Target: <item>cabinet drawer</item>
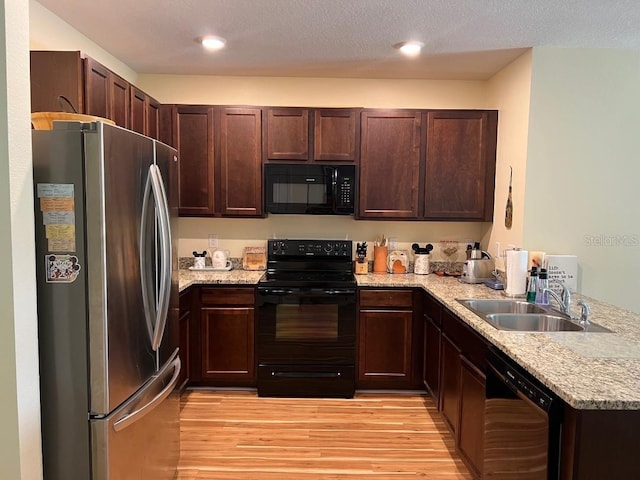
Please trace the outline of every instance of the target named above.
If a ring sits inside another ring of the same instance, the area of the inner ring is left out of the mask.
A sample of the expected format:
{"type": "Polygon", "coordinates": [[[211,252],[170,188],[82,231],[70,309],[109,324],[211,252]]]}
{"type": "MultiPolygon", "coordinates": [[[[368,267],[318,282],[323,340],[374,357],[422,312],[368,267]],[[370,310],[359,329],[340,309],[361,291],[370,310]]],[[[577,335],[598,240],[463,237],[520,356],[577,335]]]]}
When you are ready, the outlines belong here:
{"type": "Polygon", "coordinates": [[[359,295],[360,307],[403,307],[412,308],[413,302],[413,294],[411,290],[396,290],[392,289],[384,290],[377,289],[375,290],[361,290],[359,295]]]}
{"type": "Polygon", "coordinates": [[[179,308],[181,312],[185,311],[189,311],[191,308],[191,288],[188,289],[180,293],[179,298],[179,308]]]}
{"type": "Polygon", "coordinates": [[[220,305],[246,305],[253,306],[255,303],[255,293],[253,288],[221,288],[201,288],[201,302],[203,306],[220,305]]]}

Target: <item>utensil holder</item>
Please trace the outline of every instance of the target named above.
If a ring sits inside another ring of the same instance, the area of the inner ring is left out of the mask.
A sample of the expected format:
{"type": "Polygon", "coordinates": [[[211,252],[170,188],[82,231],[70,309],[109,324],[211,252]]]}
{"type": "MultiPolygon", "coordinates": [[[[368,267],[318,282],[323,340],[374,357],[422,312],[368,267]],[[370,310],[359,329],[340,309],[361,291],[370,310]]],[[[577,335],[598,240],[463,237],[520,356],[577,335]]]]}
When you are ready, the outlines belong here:
{"type": "Polygon", "coordinates": [[[387,264],[388,248],[385,246],[374,246],[373,273],[387,273],[387,264]]]}

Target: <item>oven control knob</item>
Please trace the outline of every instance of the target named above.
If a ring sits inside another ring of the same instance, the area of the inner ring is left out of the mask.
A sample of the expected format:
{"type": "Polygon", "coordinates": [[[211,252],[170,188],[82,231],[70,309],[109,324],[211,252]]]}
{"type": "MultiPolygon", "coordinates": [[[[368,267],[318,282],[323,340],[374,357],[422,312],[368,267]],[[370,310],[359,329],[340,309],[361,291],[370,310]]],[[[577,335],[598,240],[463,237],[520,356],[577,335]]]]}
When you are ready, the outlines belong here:
{"type": "Polygon", "coordinates": [[[326,245],[325,243],[324,250],[327,252],[331,252],[333,249],[333,245],[331,243],[327,243],[326,245]]]}

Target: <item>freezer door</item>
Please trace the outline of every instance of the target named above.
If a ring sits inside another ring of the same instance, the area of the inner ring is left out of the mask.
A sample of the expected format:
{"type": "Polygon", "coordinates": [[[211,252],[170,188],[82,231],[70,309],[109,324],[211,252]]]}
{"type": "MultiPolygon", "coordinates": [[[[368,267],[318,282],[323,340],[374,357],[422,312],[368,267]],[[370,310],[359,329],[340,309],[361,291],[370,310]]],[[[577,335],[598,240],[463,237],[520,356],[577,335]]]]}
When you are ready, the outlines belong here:
{"type": "MultiPolygon", "coordinates": [[[[134,394],[157,370],[156,353],[152,347],[144,306],[141,280],[140,241],[144,194],[150,168],[154,161],[154,140],[118,127],[96,123],[93,131],[84,134],[85,152],[87,275],[89,305],[90,414],[106,415],[134,394]]],[[[155,242],[152,235],[149,248],[154,256],[155,242]]],[[[152,261],[150,267],[154,278],[156,266],[152,261]]]]}
{"type": "Polygon", "coordinates": [[[136,395],[107,417],[91,420],[92,454],[92,480],[172,480],[175,476],[180,453],[179,426],[179,393],[175,390],[181,366],[179,357],[175,352],[175,357],[136,395]]]}

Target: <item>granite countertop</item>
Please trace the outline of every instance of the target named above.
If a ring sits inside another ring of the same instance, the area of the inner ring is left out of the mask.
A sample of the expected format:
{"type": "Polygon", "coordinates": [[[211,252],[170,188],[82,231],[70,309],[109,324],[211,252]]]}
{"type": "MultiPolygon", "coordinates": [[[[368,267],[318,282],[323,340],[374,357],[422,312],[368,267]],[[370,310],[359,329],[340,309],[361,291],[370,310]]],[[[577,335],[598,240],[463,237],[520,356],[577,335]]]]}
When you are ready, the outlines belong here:
{"type": "MultiPolygon", "coordinates": [[[[591,320],[609,329],[614,333],[571,332],[523,333],[497,330],[478,316],[457,302],[455,298],[504,298],[501,292],[492,290],[482,285],[465,284],[452,277],[440,277],[436,275],[417,275],[411,274],[378,274],[356,275],[358,286],[369,287],[419,287],[431,294],[472,328],[494,345],[505,352],[571,406],[578,409],[640,410],[640,315],[578,294],[573,295],[574,316],[579,313],[575,308],[578,299],[584,299],[591,307],[591,320]]],[[[264,272],[260,271],[245,271],[240,269],[227,272],[196,272],[180,269],[180,291],[193,284],[256,284],[264,272]]]]}
{"type": "Polygon", "coordinates": [[[222,284],[255,285],[265,272],[263,271],[251,271],[239,269],[233,269],[229,271],[194,271],[187,269],[179,269],[179,287],[180,293],[192,285],[222,284]]]}

